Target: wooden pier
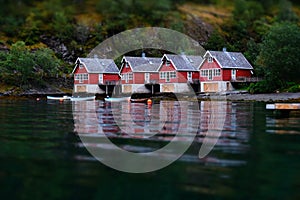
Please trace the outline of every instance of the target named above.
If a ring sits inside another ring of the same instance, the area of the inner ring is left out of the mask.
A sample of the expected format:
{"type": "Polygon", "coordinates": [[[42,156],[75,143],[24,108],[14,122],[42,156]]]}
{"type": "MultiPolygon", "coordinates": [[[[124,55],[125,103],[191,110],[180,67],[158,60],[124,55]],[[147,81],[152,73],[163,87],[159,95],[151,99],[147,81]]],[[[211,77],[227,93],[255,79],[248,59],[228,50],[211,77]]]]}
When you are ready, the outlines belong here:
{"type": "Polygon", "coordinates": [[[300,110],[300,103],[276,103],[274,104],[268,104],[266,105],[266,109],[277,110],[300,110]]]}
{"type": "Polygon", "coordinates": [[[266,104],[266,109],[269,110],[273,110],[275,115],[278,117],[288,117],[290,112],[290,111],[299,110],[300,112],[300,103],[276,103],[274,104],[266,104]]]}

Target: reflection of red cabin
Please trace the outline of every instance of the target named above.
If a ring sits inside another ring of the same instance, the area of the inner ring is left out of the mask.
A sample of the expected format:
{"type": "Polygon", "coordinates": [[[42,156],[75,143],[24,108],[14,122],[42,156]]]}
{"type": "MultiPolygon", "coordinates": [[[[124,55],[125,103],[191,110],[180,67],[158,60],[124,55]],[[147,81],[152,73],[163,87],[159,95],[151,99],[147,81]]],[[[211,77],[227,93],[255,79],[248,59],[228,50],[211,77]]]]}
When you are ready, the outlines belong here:
{"type": "Polygon", "coordinates": [[[99,93],[104,93],[104,91],[99,88],[99,85],[111,85],[116,83],[120,79],[119,75],[119,71],[116,65],[112,59],[85,58],[78,58],[74,69],[72,73],[74,74],[74,92],[78,92],[99,93]]]}
{"type": "Polygon", "coordinates": [[[200,72],[201,92],[215,92],[231,90],[233,89],[231,83],[234,82],[241,82],[239,81],[246,82],[252,76],[252,72],[253,68],[251,65],[243,55],[242,53],[234,52],[228,52],[224,49],[223,51],[207,51],[202,62],[199,67],[200,72]]]}

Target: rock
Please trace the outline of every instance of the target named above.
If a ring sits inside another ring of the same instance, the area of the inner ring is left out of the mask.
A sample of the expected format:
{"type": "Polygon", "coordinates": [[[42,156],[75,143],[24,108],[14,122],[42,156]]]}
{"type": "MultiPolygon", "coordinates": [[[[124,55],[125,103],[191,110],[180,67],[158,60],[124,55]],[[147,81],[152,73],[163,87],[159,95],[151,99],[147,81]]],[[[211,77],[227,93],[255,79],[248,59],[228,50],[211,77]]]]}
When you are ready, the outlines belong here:
{"type": "Polygon", "coordinates": [[[69,50],[67,46],[61,41],[59,39],[52,36],[41,35],[40,37],[42,42],[45,44],[55,52],[56,54],[61,55],[62,59],[67,62],[71,64],[72,62],[73,64],[76,59],[76,56],[74,51],[69,50]]]}

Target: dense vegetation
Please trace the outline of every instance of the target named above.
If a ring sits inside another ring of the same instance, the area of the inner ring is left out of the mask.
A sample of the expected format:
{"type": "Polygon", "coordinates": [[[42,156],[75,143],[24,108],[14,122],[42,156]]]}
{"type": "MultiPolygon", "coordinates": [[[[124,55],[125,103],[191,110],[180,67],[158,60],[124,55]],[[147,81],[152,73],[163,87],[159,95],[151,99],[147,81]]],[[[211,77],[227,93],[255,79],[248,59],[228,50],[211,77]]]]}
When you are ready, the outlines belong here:
{"type": "Polygon", "coordinates": [[[185,33],[197,40],[207,49],[220,50],[225,46],[230,51],[238,51],[243,52],[255,68],[255,75],[265,77],[264,81],[250,86],[251,92],[273,92],[279,89],[291,87],[290,91],[300,91],[299,85],[300,79],[296,76],[300,73],[299,58],[300,35],[299,22],[299,8],[296,2],[285,0],[237,0],[233,1],[227,0],[183,0],[179,1],[171,0],[150,1],[142,0],[46,0],[41,1],[29,0],[0,0],[0,46],[2,50],[0,54],[0,71],[2,84],[13,85],[20,87],[25,87],[42,84],[45,77],[59,76],[70,73],[72,69],[72,64],[78,56],[84,56],[93,48],[105,39],[124,30],[138,27],[155,26],[171,28],[185,33]],[[199,10],[199,14],[194,14],[192,9],[199,10]]]}

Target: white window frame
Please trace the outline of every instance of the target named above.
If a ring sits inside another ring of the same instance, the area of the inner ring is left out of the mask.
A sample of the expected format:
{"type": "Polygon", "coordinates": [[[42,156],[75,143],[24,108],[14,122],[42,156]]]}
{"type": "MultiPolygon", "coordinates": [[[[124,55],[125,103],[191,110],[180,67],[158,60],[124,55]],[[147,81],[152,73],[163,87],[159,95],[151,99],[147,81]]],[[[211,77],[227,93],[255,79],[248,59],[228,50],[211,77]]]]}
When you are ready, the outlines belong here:
{"type": "Polygon", "coordinates": [[[187,72],[187,77],[188,81],[191,81],[192,79],[192,72],[187,72]]]}
{"type": "Polygon", "coordinates": [[[84,74],[75,74],[75,80],[79,81],[79,83],[83,83],[84,81],[89,79],[88,74],[86,73],[84,74]]]}
{"type": "Polygon", "coordinates": [[[170,72],[166,72],[166,79],[165,77],[166,82],[170,82],[171,76],[170,72]]]}
{"type": "Polygon", "coordinates": [[[211,70],[208,70],[208,80],[212,80],[213,78],[213,70],[209,69],[211,70]]]}
{"type": "Polygon", "coordinates": [[[164,65],[169,66],[170,66],[170,61],[166,60],[166,64],[164,65]]]}
{"type": "Polygon", "coordinates": [[[212,57],[208,57],[208,63],[212,63],[213,62],[213,58],[212,57]]]}
{"type": "Polygon", "coordinates": [[[149,82],[150,80],[150,73],[145,73],[144,76],[146,82],[149,82]]]}
{"type": "Polygon", "coordinates": [[[236,80],[236,69],[232,69],[231,72],[231,78],[232,80],[236,80]]]}
{"type": "Polygon", "coordinates": [[[104,78],[103,80],[104,76],[101,72],[99,75],[99,83],[102,84],[104,83],[104,78]]]}
{"type": "Polygon", "coordinates": [[[177,78],[176,71],[171,71],[170,74],[170,78],[173,79],[177,78]]]}

